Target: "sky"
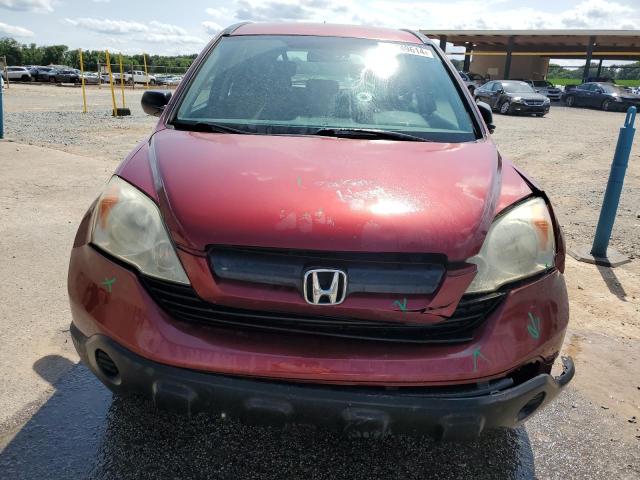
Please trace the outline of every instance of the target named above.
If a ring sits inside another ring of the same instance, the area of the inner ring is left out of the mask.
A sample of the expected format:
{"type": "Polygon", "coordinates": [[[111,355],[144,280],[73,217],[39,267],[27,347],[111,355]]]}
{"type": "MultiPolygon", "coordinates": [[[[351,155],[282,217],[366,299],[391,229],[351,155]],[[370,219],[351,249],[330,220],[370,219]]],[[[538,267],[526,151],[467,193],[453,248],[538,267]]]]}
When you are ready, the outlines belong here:
{"type": "Polygon", "coordinates": [[[199,52],[221,28],[240,21],[305,21],[375,25],[395,28],[434,29],[640,29],[640,0],[553,0],[518,0],[451,0],[444,2],[403,0],[170,0],[0,0],[0,36],[11,36],[23,43],[64,44],[71,48],[104,49],[125,53],[186,54],[199,52]]]}

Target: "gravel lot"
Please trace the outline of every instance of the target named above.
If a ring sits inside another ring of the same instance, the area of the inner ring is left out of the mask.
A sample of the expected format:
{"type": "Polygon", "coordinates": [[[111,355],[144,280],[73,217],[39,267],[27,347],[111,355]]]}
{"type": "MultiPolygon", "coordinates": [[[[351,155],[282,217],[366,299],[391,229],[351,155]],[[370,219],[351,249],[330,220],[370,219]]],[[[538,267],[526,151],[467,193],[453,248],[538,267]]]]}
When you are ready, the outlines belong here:
{"type": "MultiPolygon", "coordinates": [[[[66,297],[68,251],[80,217],[119,161],[149,131],[156,119],[144,116],[139,107],[140,89],[126,91],[133,116],[117,119],[110,117],[110,95],[106,89],[91,88],[88,94],[90,113],[82,114],[79,88],[13,84],[6,94],[7,142],[0,142],[0,166],[5,181],[0,184],[0,253],[5,280],[0,283],[0,304],[0,392],[0,478],[292,478],[483,478],[633,479],[640,478],[640,429],[633,419],[640,417],[640,260],[611,271],[568,260],[567,279],[573,319],[564,348],[576,361],[578,375],[563,395],[549,408],[516,431],[498,431],[469,444],[434,443],[424,439],[394,437],[379,441],[350,441],[310,427],[293,427],[281,430],[244,426],[202,416],[190,420],[160,412],[137,400],[116,399],[78,362],[67,333],[70,317],[66,297]]],[[[622,114],[555,107],[546,119],[496,116],[497,130],[494,137],[502,152],[531,174],[552,197],[571,246],[591,241],[622,114]]],[[[640,146],[636,140],[611,245],[636,257],[640,255],[640,146]]]]}

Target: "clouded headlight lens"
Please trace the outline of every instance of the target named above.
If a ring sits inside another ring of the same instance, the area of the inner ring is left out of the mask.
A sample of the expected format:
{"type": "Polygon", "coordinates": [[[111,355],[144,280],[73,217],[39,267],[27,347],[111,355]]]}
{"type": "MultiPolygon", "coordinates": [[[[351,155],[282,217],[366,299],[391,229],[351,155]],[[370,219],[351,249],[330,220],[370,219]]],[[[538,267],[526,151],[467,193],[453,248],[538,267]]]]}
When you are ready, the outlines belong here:
{"type": "Polygon", "coordinates": [[[535,198],[516,207],[496,219],[490,228],[480,252],[467,261],[478,265],[478,272],[466,293],[492,291],[507,283],[524,278],[552,267],[555,255],[555,238],[551,217],[543,199],[535,198]]]}
{"type": "Polygon", "coordinates": [[[144,274],[178,283],[189,284],[188,279],[173,247],[157,206],[151,199],[127,182],[114,176],[110,181],[98,201],[93,218],[92,243],[96,246],[114,256],[136,267],[144,274]]]}

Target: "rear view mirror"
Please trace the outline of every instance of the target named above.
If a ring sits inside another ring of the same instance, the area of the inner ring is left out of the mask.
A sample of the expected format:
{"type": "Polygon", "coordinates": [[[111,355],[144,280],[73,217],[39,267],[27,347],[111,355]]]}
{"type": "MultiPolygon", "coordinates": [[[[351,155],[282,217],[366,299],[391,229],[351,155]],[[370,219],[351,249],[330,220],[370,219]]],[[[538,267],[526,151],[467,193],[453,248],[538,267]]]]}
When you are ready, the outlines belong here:
{"type": "Polygon", "coordinates": [[[160,116],[171,97],[171,91],[149,90],[144,92],[141,101],[141,105],[144,112],[153,116],[160,116]]]}
{"type": "Polygon", "coordinates": [[[491,107],[487,103],[483,102],[477,102],[477,105],[480,111],[482,117],[490,133],[493,133],[496,127],[493,123],[493,117],[491,107]]]}

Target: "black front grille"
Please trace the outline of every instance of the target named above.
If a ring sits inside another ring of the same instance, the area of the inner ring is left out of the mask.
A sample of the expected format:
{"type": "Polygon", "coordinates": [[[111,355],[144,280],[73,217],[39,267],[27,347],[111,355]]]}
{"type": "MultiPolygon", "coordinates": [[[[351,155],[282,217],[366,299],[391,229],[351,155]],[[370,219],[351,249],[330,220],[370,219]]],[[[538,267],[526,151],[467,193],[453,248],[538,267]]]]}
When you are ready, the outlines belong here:
{"type": "Polygon", "coordinates": [[[234,308],[210,303],[200,298],[190,286],[182,285],[150,278],[145,276],[142,281],[156,302],[174,319],[189,322],[194,322],[214,326],[316,335],[391,342],[416,343],[458,343],[472,340],[475,331],[498,305],[503,297],[501,293],[464,296],[452,316],[438,323],[429,325],[400,323],[325,316],[311,316],[234,308]]]}
{"type": "Polygon", "coordinates": [[[543,100],[525,100],[525,104],[531,106],[542,106],[544,102],[543,100]]]}
{"type": "Polygon", "coordinates": [[[382,293],[404,295],[419,294],[430,295],[437,289],[444,274],[445,257],[436,255],[417,254],[342,252],[310,251],[286,249],[271,249],[250,247],[212,246],[208,252],[211,270],[218,279],[282,286],[300,290],[301,282],[305,272],[311,269],[337,269],[348,273],[347,294],[358,293],[382,293]]]}

